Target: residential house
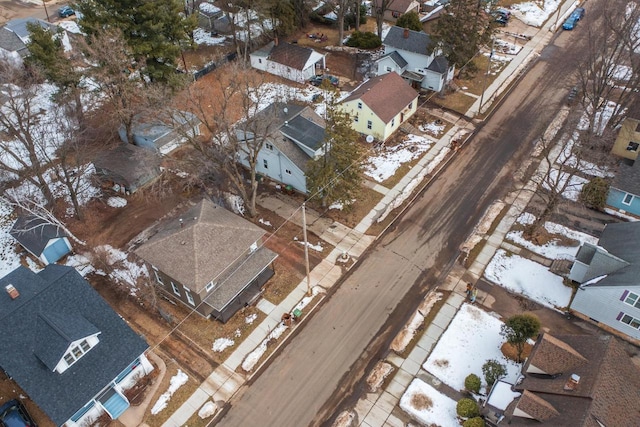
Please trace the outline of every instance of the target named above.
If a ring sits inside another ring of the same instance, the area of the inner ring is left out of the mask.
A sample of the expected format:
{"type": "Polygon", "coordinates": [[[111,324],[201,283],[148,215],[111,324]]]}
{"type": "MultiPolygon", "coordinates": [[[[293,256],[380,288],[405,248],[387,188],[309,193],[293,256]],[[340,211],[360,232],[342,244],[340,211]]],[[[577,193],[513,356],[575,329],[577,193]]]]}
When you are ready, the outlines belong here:
{"type": "Polygon", "coordinates": [[[72,251],[72,247],[67,234],[62,228],[43,219],[33,215],[21,215],[14,223],[9,233],[24,249],[45,265],[54,263],[72,251]]]}
{"type": "Polygon", "coordinates": [[[580,284],[570,307],[571,311],[579,317],[595,322],[604,329],[640,345],[640,222],[631,222],[627,223],[615,223],[606,225],[597,245],[585,243],[580,247],[568,278],[580,284]]]}
{"type": "Polygon", "coordinates": [[[27,45],[30,40],[30,35],[26,25],[30,23],[38,25],[55,33],[59,27],[37,18],[31,17],[26,18],[19,18],[11,20],[0,27],[0,57],[7,55],[18,56],[23,58],[29,55],[27,45]]]}
{"type": "MultiPolygon", "coordinates": [[[[134,117],[132,128],[133,144],[142,147],[151,149],[165,155],[182,145],[189,138],[201,135],[200,120],[192,113],[185,111],[177,111],[166,117],[155,115],[140,114],[134,117]]],[[[121,140],[126,143],[129,143],[125,127],[121,126],[118,131],[121,140]]]]}
{"type": "Polygon", "coordinates": [[[156,152],[131,144],[122,143],[113,149],[99,154],[97,158],[93,161],[97,175],[104,185],[118,192],[125,194],[131,194],[135,192],[140,188],[151,183],[160,176],[161,172],[160,167],[160,159],[156,152]]]}
{"type": "Polygon", "coordinates": [[[411,12],[420,13],[420,2],[413,0],[398,0],[388,1],[384,2],[384,0],[374,0],[372,7],[378,10],[382,7],[383,3],[387,3],[387,7],[384,13],[384,20],[394,22],[401,16],[407,13],[411,12]]]}
{"type": "Polygon", "coordinates": [[[609,206],[622,212],[640,216],[640,162],[636,162],[640,148],[640,120],[627,117],[622,124],[617,138],[612,149],[611,153],[621,158],[621,161],[617,173],[611,184],[606,203],[609,206]]]}
{"type": "MultiPolygon", "coordinates": [[[[236,133],[239,141],[249,143],[256,137],[264,139],[257,159],[256,172],[304,194],[307,194],[306,177],[307,165],[309,161],[316,158],[324,153],[325,121],[311,107],[294,104],[273,103],[258,113],[252,122],[238,126],[236,133]]],[[[250,167],[246,157],[241,157],[237,160],[246,167],[250,167]]]]}
{"type": "Polygon", "coordinates": [[[212,317],[225,323],[236,311],[252,302],[260,293],[263,286],[274,274],[272,265],[277,255],[260,244],[266,231],[239,216],[205,199],[182,214],[159,226],[153,236],[135,251],[142,258],[150,265],[153,277],[161,289],[204,317],[212,317]]]}
{"type": "Polygon", "coordinates": [[[288,43],[278,43],[277,38],[275,42],[271,42],[264,47],[255,51],[250,54],[250,62],[252,67],[299,83],[304,83],[326,68],[325,55],[317,52],[310,48],[288,43]]]}
{"type": "Polygon", "coordinates": [[[416,112],[418,103],[418,93],[401,77],[393,72],[369,79],[358,87],[340,103],[339,108],[348,113],[352,119],[352,128],[362,134],[373,136],[379,140],[384,141],[394,132],[409,118],[416,112]]]}
{"type": "Polygon", "coordinates": [[[436,49],[430,54],[428,52],[432,44],[431,37],[422,31],[415,31],[395,26],[390,28],[383,41],[384,53],[377,61],[377,75],[383,75],[394,71],[406,80],[411,82],[414,87],[436,91],[442,91],[447,84],[453,79],[455,67],[449,63],[445,57],[436,49]]]}
{"type": "Polygon", "coordinates": [[[640,396],[640,369],[631,360],[621,344],[613,336],[575,335],[553,336],[544,332],[538,339],[522,369],[522,378],[512,388],[521,394],[507,406],[502,424],[515,427],[526,426],[599,427],[605,426],[628,427],[640,425],[640,412],[637,407],[640,396]]]}
{"type": "Polygon", "coordinates": [[[223,16],[223,11],[212,3],[206,1],[199,4],[197,14],[199,27],[209,30],[213,30],[215,29],[214,25],[215,21],[223,16]]]}
{"type": "Polygon", "coordinates": [[[0,322],[3,328],[2,341],[0,348],[0,366],[9,378],[13,379],[30,399],[57,425],[75,426],[89,424],[104,413],[113,419],[117,418],[131,405],[124,392],[154,368],[144,354],[148,346],[73,267],[50,264],[37,274],[22,266],[0,279],[0,322]]]}

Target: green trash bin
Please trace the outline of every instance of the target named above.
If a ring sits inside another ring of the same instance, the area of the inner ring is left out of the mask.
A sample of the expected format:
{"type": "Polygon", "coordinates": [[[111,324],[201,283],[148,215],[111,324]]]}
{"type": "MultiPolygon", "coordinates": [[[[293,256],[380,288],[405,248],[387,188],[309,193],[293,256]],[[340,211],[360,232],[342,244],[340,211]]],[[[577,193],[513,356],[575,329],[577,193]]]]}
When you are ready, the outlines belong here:
{"type": "Polygon", "coordinates": [[[302,313],[302,311],[298,309],[295,309],[293,312],[294,317],[297,319],[301,317],[302,313]]]}

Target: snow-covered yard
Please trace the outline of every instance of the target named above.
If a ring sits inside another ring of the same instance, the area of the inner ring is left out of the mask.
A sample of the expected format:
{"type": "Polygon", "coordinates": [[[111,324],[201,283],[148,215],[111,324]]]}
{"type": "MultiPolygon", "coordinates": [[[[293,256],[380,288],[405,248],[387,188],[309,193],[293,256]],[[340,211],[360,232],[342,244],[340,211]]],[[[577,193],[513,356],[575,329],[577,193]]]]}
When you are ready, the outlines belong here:
{"type": "Polygon", "coordinates": [[[484,272],[484,278],[514,293],[522,295],[547,307],[563,311],[569,304],[573,290],[563,284],[563,278],[550,272],[547,267],[517,255],[509,253],[503,249],[499,249],[491,260],[484,272]]]}
{"type": "Polygon", "coordinates": [[[547,19],[557,10],[561,0],[540,0],[536,1],[532,1],[514,4],[510,7],[513,12],[514,16],[526,24],[537,27],[542,26],[547,19]]]}
{"type": "MultiPolygon", "coordinates": [[[[547,222],[543,225],[547,232],[558,237],[542,245],[537,245],[523,237],[523,230],[512,230],[506,236],[506,240],[510,241],[544,257],[550,259],[562,259],[573,260],[581,244],[587,242],[593,244],[597,244],[598,239],[587,234],[570,229],[562,225],[551,222],[547,222]],[[568,238],[574,241],[574,244],[568,245],[561,243],[568,238]]],[[[517,223],[523,225],[532,224],[535,219],[534,215],[526,212],[518,216],[517,223]]]]}
{"type": "Polygon", "coordinates": [[[482,371],[482,366],[487,360],[494,359],[505,365],[507,370],[506,380],[515,380],[519,373],[520,365],[505,358],[502,354],[500,349],[505,340],[500,334],[502,323],[499,319],[472,305],[464,303],[422,367],[444,383],[457,390],[463,390],[465,377],[472,373],[480,377],[486,387],[482,371]]]}
{"type": "Polygon", "coordinates": [[[413,160],[418,158],[430,148],[433,142],[425,137],[409,134],[401,143],[394,146],[387,147],[383,147],[380,151],[369,157],[365,170],[366,175],[378,182],[382,182],[394,175],[400,166],[413,160]]]}
{"type": "Polygon", "coordinates": [[[440,393],[434,388],[416,377],[411,383],[403,395],[400,401],[400,407],[406,412],[425,425],[436,425],[442,427],[459,427],[456,417],[456,402],[448,397],[440,393]]]}

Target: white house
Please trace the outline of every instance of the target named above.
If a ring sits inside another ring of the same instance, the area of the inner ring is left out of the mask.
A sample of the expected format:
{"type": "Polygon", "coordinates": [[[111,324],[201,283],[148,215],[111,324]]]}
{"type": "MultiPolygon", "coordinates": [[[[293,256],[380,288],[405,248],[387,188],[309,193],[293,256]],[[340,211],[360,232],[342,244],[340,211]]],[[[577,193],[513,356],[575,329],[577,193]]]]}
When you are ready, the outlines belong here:
{"type": "MultiPolygon", "coordinates": [[[[325,121],[311,107],[293,104],[273,103],[258,113],[255,118],[269,122],[269,129],[266,136],[258,135],[259,138],[264,138],[263,146],[259,153],[256,171],[260,174],[302,193],[307,194],[306,179],[307,162],[323,154],[325,133],[325,121]]],[[[254,137],[254,133],[240,125],[236,133],[240,141],[251,141],[254,137]]],[[[239,160],[245,167],[249,166],[246,158],[242,156],[239,160]]]]}
{"type": "Polygon", "coordinates": [[[441,91],[454,76],[455,66],[449,64],[446,58],[435,49],[431,55],[427,53],[432,43],[429,35],[421,31],[415,31],[395,26],[390,29],[383,42],[384,48],[384,55],[377,60],[377,75],[383,75],[391,72],[395,72],[412,83],[413,87],[437,91],[441,91]]]}
{"type": "Polygon", "coordinates": [[[280,43],[276,40],[275,42],[271,42],[264,47],[250,54],[250,62],[252,67],[296,82],[303,83],[317,74],[319,70],[323,70],[326,68],[325,55],[317,52],[309,48],[287,43],[280,43]]]}

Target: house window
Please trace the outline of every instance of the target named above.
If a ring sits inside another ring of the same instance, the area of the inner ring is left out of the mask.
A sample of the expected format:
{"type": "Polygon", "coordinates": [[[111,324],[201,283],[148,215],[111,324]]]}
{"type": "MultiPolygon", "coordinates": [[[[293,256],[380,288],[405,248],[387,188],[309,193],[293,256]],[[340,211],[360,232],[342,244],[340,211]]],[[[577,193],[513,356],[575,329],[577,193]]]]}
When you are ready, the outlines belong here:
{"type": "Polygon", "coordinates": [[[367,129],[371,130],[372,128],[372,121],[368,120],[370,121],[367,121],[367,129]]]}
{"type": "Polygon", "coordinates": [[[627,296],[624,301],[625,303],[640,309],[640,297],[639,295],[632,292],[629,292],[627,296]]]}
{"type": "Polygon", "coordinates": [[[273,151],[274,148],[272,144],[268,143],[265,144],[265,145],[267,149],[273,151]]]}
{"type": "Polygon", "coordinates": [[[164,283],[161,276],[160,277],[159,272],[154,266],[153,269],[154,273],[157,283],[164,285],[164,283]]]}
{"type": "Polygon", "coordinates": [[[258,63],[261,64],[262,64],[262,59],[260,58],[258,58],[258,63]]]}
{"type": "Polygon", "coordinates": [[[393,118],[391,122],[391,123],[392,128],[395,124],[395,118],[393,118]]]}
{"type": "Polygon", "coordinates": [[[289,175],[293,174],[291,173],[293,172],[289,169],[285,169],[285,173],[289,175]]]}
{"type": "Polygon", "coordinates": [[[208,283],[205,288],[206,292],[209,292],[213,290],[215,286],[215,283],[212,281],[208,283]]]}
{"type": "Polygon", "coordinates": [[[265,159],[263,159],[263,167],[266,169],[268,169],[268,161],[265,159]]]}
{"type": "Polygon", "coordinates": [[[628,151],[632,151],[637,152],[639,147],[640,147],[640,144],[636,142],[630,141],[626,149],[628,151]]]}
{"type": "Polygon", "coordinates": [[[411,102],[408,106],[407,108],[410,109],[412,109],[413,103],[411,102]]]}
{"type": "Polygon", "coordinates": [[[631,194],[626,193],[622,201],[623,204],[627,205],[631,205],[631,204],[633,200],[634,196],[631,194]]]}
{"type": "Polygon", "coordinates": [[[173,291],[177,296],[181,296],[181,294],[179,288],[172,282],[171,281],[171,286],[173,291]]]}
{"type": "Polygon", "coordinates": [[[359,116],[357,115],[355,116],[354,117],[354,122],[357,123],[358,123],[359,119],[359,116]]]}
{"type": "Polygon", "coordinates": [[[83,340],[80,344],[73,346],[64,356],[64,361],[70,366],[73,364],[89,351],[91,347],[87,341],[88,340],[83,340]]]}
{"type": "Polygon", "coordinates": [[[640,319],[638,319],[626,314],[624,314],[620,320],[621,322],[626,324],[630,326],[635,329],[640,329],[640,319]]]}
{"type": "Polygon", "coordinates": [[[392,70],[393,72],[392,67],[386,67],[386,71],[388,72],[392,72],[392,70]]]}
{"type": "Polygon", "coordinates": [[[362,102],[358,102],[357,107],[358,109],[362,109],[363,107],[363,106],[362,102]]]}
{"type": "Polygon", "coordinates": [[[184,289],[187,300],[191,305],[195,306],[195,303],[192,295],[189,290],[187,290],[186,288],[184,289]]]}

